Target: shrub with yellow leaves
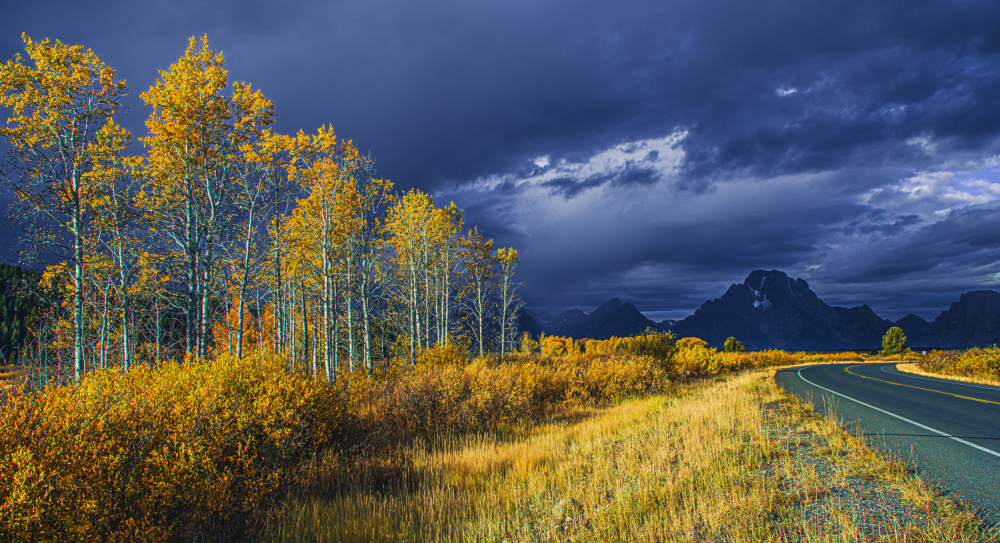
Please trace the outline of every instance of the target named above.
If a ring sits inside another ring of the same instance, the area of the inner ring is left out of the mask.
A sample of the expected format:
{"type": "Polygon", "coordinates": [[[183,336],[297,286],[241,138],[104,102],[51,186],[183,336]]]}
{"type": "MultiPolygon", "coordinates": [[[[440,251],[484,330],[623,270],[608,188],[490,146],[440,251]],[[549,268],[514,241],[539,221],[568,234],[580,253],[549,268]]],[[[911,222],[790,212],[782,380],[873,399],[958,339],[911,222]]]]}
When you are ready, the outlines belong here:
{"type": "Polygon", "coordinates": [[[962,351],[932,351],[918,363],[925,372],[956,376],[974,379],[980,379],[993,382],[1000,381],[1000,349],[996,345],[984,348],[973,348],[962,351]]]}
{"type": "Polygon", "coordinates": [[[452,364],[463,364],[468,363],[470,357],[469,354],[468,345],[462,342],[454,340],[443,344],[438,344],[431,348],[424,351],[418,358],[418,364],[438,366],[452,364]]]}
{"type": "Polygon", "coordinates": [[[0,541],[162,541],[240,537],[259,509],[279,496],[292,471],[302,459],[339,438],[344,410],[340,393],[315,380],[287,372],[280,356],[257,354],[240,360],[226,355],[209,362],[170,363],[156,370],[140,366],[129,371],[107,370],[91,374],[77,384],[50,387],[43,391],[7,394],[0,409],[0,475],[0,541]]]}
{"type": "Polygon", "coordinates": [[[572,338],[564,337],[542,335],[540,342],[541,354],[546,357],[567,355],[568,354],[575,354],[579,352],[579,348],[577,344],[572,338]]]}
{"type": "Polygon", "coordinates": [[[652,358],[621,355],[608,357],[588,354],[575,354],[557,357],[546,357],[522,355],[508,356],[505,362],[491,363],[486,359],[477,359],[466,364],[454,363],[419,364],[410,371],[388,373],[385,379],[373,380],[364,378],[351,380],[348,389],[349,412],[358,435],[382,435],[385,439],[400,440],[444,431],[461,432],[505,429],[535,421],[563,405],[591,405],[663,390],[671,383],[660,364],[652,358]]]}

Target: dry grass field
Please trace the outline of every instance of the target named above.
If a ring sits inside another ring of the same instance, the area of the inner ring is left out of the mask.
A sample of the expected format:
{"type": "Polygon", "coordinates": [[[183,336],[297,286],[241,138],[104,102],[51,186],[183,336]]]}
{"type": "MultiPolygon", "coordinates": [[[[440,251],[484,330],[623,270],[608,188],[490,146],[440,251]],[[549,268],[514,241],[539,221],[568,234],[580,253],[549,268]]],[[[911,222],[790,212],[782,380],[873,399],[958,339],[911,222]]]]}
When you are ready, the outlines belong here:
{"type": "Polygon", "coordinates": [[[540,425],[500,433],[442,434],[393,449],[391,453],[345,458],[333,455],[316,461],[302,477],[297,495],[269,521],[267,539],[287,542],[388,541],[990,541],[997,535],[982,531],[973,513],[929,490],[901,461],[881,458],[859,440],[775,387],[772,369],[760,369],[679,386],[670,392],[605,407],[566,410],[540,425]]]}
{"type": "Polygon", "coordinates": [[[671,345],[658,335],[590,346],[599,352],[579,352],[577,342],[563,341],[564,354],[529,353],[472,359],[448,346],[427,351],[415,368],[395,367],[376,378],[342,375],[336,386],[289,369],[282,357],[269,353],[97,372],[78,383],[6,394],[0,423],[0,452],[12,461],[0,464],[0,541],[278,541],[282,542],[429,541],[994,541],[998,533],[985,531],[973,512],[927,488],[902,461],[880,457],[857,438],[776,387],[775,368],[862,357],[856,354],[816,355],[783,352],[721,353],[696,340],[682,340],[663,357],[649,355],[671,345]]]}

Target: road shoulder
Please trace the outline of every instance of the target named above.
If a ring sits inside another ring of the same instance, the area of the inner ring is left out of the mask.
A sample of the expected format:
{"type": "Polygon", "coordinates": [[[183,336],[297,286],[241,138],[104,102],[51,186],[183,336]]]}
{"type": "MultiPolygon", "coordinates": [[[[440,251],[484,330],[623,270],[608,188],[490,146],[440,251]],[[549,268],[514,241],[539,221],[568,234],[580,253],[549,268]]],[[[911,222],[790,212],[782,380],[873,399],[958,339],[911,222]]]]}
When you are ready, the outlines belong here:
{"type": "Polygon", "coordinates": [[[951,381],[1000,387],[1000,382],[994,380],[937,373],[927,372],[917,363],[895,363],[895,369],[900,372],[925,377],[940,379],[947,381],[951,381]]]}
{"type": "Polygon", "coordinates": [[[801,523],[807,530],[797,536],[809,538],[808,530],[819,528],[823,537],[835,537],[847,540],[902,540],[916,536],[926,541],[995,540],[997,535],[986,530],[970,508],[959,502],[942,497],[939,492],[925,484],[909,465],[898,458],[886,457],[870,448],[864,440],[844,430],[839,421],[820,416],[810,404],[782,391],[780,399],[762,405],[769,435],[781,444],[781,452],[767,469],[790,498],[798,502],[796,508],[801,516],[801,523]]]}

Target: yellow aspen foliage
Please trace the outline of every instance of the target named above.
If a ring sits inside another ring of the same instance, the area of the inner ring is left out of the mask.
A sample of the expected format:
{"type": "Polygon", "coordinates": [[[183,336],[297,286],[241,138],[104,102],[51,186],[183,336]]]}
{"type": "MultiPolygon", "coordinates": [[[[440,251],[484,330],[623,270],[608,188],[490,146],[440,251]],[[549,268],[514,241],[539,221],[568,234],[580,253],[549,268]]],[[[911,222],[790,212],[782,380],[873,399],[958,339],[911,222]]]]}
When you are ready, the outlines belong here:
{"type": "Polygon", "coordinates": [[[233,235],[230,222],[239,209],[235,165],[259,160],[264,151],[278,149],[267,128],[274,120],[273,104],[247,83],[235,82],[230,86],[223,53],[211,50],[206,36],[200,39],[191,37],[184,55],[167,70],[160,70],[160,79],[141,97],[153,110],[146,122],[148,135],[141,139],[148,150],[143,171],[146,181],[136,200],[158,242],[149,245],[156,252],[184,293],[186,325],[185,351],[205,356],[210,338],[209,291],[218,278],[228,242],[233,235]],[[231,88],[230,97],[224,92],[231,88]]]}
{"type": "Polygon", "coordinates": [[[537,353],[540,347],[539,342],[534,340],[529,332],[524,332],[521,341],[520,353],[527,354],[537,353]]]}
{"type": "Polygon", "coordinates": [[[570,345],[574,343],[572,338],[568,338],[556,336],[543,336],[540,341],[541,347],[541,352],[542,356],[561,356],[569,354],[570,350],[570,345]]]}
{"type": "Polygon", "coordinates": [[[982,380],[986,382],[995,382],[1000,381],[1000,348],[994,346],[983,348],[974,348],[963,351],[931,351],[919,364],[924,371],[967,378],[982,380]]]}
{"type": "Polygon", "coordinates": [[[77,380],[82,375],[84,359],[84,285],[87,279],[86,254],[96,241],[93,226],[95,210],[117,176],[108,174],[119,162],[119,155],[131,142],[131,135],[114,121],[114,117],[122,107],[121,100],[128,92],[124,81],[91,50],[50,40],[36,41],[22,33],[25,50],[33,65],[27,65],[19,54],[0,66],[0,106],[11,109],[6,124],[0,128],[0,140],[11,147],[0,173],[14,195],[16,212],[10,214],[41,249],[72,266],[71,280],[74,285],[72,300],[73,360],[77,380]]]}

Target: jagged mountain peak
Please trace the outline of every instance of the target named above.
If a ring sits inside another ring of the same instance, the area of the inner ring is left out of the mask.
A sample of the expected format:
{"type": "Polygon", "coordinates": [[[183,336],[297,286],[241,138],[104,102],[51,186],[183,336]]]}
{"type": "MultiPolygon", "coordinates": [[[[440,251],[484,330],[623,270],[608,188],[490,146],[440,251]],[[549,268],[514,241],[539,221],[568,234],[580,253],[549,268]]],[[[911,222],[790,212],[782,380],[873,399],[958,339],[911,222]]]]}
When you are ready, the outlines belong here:
{"type": "Polygon", "coordinates": [[[767,310],[776,303],[785,304],[794,300],[799,300],[806,303],[812,303],[818,299],[805,280],[799,278],[793,279],[784,272],[777,270],[755,270],[748,275],[742,286],[748,289],[753,296],[753,308],[767,310]]]}
{"type": "Polygon", "coordinates": [[[848,348],[869,348],[876,346],[888,324],[866,306],[849,309],[831,307],[818,298],[805,280],[792,278],[780,270],[755,270],[749,274],[743,283],[732,285],[722,297],[705,303],[691,316],[677,324],[674,329],[678,335],[699,337],[714,346],[721,346],[727,337],[732,336],[740,340],[750,349],[779,348],[798,350],[828,350],[848,348]]]}
{"type": "Polygon", "coordinates": [[[599,306],[589,315],[607,314],[621,311],[638,312],[638,311],[633,304],[625,302],[618,298],[613,298],[599,306]]]}
{"type": "Polygon", "coordinates": [[[962,348],[995,344],[1000,340],[1000,293],[993,291],[977,290],[963,293],[957,302],[953,302],[948,309],[940,314],[931,325],[930,344],[935,347],[962,348]]]}

